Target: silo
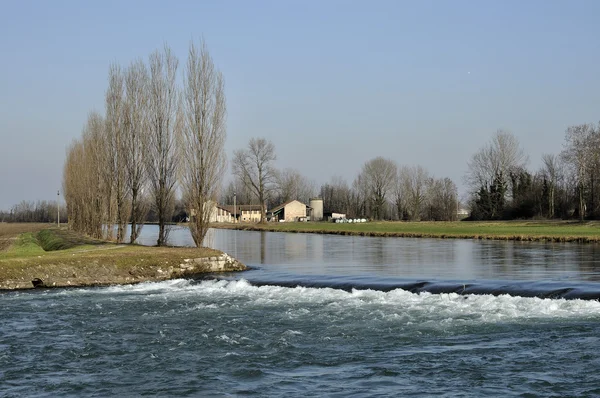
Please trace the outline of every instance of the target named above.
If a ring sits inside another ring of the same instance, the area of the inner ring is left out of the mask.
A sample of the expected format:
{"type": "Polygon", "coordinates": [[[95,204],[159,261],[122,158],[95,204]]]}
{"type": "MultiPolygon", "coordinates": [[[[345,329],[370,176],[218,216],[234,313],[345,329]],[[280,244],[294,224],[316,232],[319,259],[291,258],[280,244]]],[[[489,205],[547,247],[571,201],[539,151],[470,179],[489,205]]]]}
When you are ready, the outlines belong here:
{"type": "Polygon", "coordinates": [[[309,205],[312,209],[311,214],[311,221],[322,221],[323,219],[323,199],[319,198],[311,198],[310,201],[309,205]]]}

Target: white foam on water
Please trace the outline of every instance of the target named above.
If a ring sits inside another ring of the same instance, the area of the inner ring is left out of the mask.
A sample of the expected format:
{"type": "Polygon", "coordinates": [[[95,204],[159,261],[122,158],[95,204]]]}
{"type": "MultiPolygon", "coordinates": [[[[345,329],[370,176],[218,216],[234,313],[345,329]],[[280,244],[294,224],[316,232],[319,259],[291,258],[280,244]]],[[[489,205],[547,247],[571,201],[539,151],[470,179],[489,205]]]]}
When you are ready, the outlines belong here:
{"type": "Polygon", "coordinates": [[[142,296],[157,295],[173,299],[185,298],[194,310],[218,310],[222,307],[234,306],[243,307],[276,307],[289,318],[304,317],[319,311],[331,313],[362,313],[371,318],[412,322],[417,320],[421,323],[428,321],[441,323],[462,321],[493,322],[550,318],[555,319],[600,318],[600,302],[583,300],[547,299],[521,297],[484,295],[471,295],[465,296],[454,293],[447,294],[413,293],[399,289],[388,292],[369,290],[354,290],[350,292],[331,288],[320,288],[268,286],[254,286],[245,280],[228,281],[224,280],[212,280],[196,283],[180,279],[161,282],[122,286],[115,286],[93,290],[99,294],[130,294],[142,296]]]}
{"type": "Polygon", "coordinates": [[[216,340],[218,340],[224,342],[228,344],[235,345],[239,345],[240,343],[235,338],[227,336],[228,335],[223,334],[218,336],[217,335],[216,340]]]}
{"type": "Polygon", "coordinates": [[[98,290],[101,292],[104,291],[106,293],[135,292],[136,293],[155,293],[175,289],[181,290],[189,287],[192,285],[191,281],[184,279],[174,279],[160,282],[150,282],[128,285],[117,285],[98,290]]]}
{"type": "Polygon", "coordinates": [[[173,279],[160,282],[145,282],[136,284],[120,285],[116,285],[94,288],[89,288],[85,287],[79,288],[49,290],[43,293],[47,295],[62,296],[71,296],[97,294],[98,295],[107,295],[123,293],[135,293],[148,294],[165,292],[172,289],[181,290],[192,285],[191,280],[181,279],[173,279]]]}

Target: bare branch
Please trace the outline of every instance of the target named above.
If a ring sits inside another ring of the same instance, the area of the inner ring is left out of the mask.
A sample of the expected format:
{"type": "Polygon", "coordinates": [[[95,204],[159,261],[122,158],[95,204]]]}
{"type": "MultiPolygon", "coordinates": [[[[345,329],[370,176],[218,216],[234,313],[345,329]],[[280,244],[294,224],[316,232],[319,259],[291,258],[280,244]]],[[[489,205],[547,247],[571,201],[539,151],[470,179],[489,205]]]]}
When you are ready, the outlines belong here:
{"type": "Polygon", "coordinates": [[[201,246],[208,229],[214,203],[216,203],[221,183],[226,167],[226,158],[224,147],[226,136],[226,106],[223,77],[215,68],[205,43],[202,40],[199,52],[193,42],[190,46],[184,80],[183,118],[184,122],[180,137],[180,151],[183,161],[182,169],[183,189],[188,208],[194,209],[195,213],[190,221],[189,226],[195,245],[201,246]]]}

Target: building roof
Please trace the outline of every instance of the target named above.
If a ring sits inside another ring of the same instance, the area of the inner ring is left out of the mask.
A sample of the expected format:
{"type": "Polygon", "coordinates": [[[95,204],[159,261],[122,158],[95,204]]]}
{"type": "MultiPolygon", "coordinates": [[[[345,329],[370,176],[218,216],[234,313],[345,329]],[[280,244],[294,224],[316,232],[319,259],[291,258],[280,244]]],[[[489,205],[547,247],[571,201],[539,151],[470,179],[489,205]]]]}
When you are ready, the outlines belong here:
{"type": "MultiPolygon", "coordinates": [[[[234,215],[240,215],[242,211],[260,211],[262,206],[258,205],[236,205],[236,213],[238,213],[234,215]]],[[[218,205],[217,207],[229,212],[229,213],[234,214],[234,206],[232,205],[218,205]]]]}
{"type": "Polygon", "coordinates": [[[233,209],[231,208],[234,206],[221,205],[217,204],[216,207],[223,210],[227,211],[231,213],[233,209]]]}
{"type": "Polygon", "coordinates": [[[298,202],[305,205],[307,208],[311,208],[311,207],[295,199],[291,200],[290,200],[272,209],[272,210],[269,212],[273,214],[278,213],[284,209],[287,205],[293,202],[298,202]]]}

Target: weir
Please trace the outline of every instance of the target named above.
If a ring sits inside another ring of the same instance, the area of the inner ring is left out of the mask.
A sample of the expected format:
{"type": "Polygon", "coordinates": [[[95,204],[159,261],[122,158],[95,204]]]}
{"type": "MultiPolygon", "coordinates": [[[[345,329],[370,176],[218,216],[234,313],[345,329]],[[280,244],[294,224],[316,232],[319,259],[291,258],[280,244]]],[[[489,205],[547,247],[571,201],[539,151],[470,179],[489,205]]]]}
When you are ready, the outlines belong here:
{"type": "Polygon", "coordinates": [[[399,289],[413,293],[422,293],[443,294],[454,293],[462,295],[491,295],[495,296],[506,295],[522,297],[535,297],[545,299],[563,299],[600,300],[600,285],[593,283],[579,283],[575,285],[567,285],[559,283],[523,281],[471,281],[464,283],[456,281],[444,281],[384,280],[369,277],[353,278],[322,276],[313,276],[302,278],[290,276],[289,274],[268,276],[263,273],[258,277],[253,276],[251,271],[237,278],[233,277],[224,278],[217,274],[205,276],[201,280],[214,279],[235,280],[244,279],[254,286],[277,286],[291,288],[297,287],[338,289],[349,292],[356,290],[370,290],[388,292],[399,289]]]}
{"type": "MultiPolygon", "coordinates": [[[[600,300],[600,246],[591,244],[426,239],[418,238],[357,237],[312,234],[241,231],[217,229],[209,231],[209,242],[212,247],[231,254],[253,270],[231,277],[235,279],[242,278],[257,286],[311,287],[340,289],[345,291],[362,290],[390,291],[400,289],[411,292],[452,293],[463,295],[505,295],[527,297],[600,300]]],[[[186,229],[178,229],[172,233],[174,244],[187,245],[190,238],[186,229]]],[[[143,233],[149,233],[152,229],[146,228],[143,233]]]]}

